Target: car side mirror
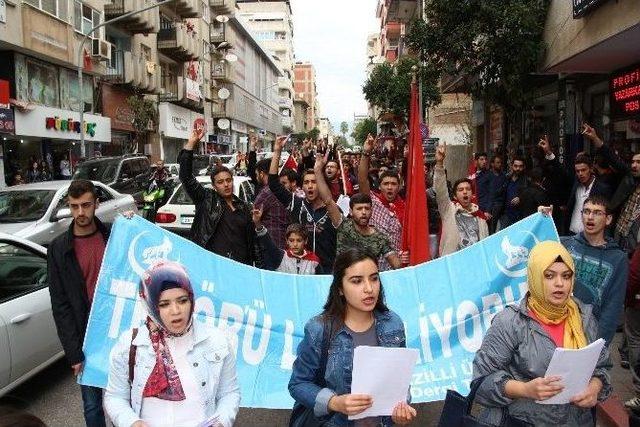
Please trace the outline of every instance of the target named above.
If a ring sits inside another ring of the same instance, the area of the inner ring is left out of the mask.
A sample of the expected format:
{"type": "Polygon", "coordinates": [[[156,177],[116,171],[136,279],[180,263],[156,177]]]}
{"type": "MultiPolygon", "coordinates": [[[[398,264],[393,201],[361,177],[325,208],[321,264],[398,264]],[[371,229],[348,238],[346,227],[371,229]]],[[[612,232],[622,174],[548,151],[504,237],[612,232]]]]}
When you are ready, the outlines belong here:
{"type": "Polygon", "coordinates": [[[54,221],[59,221],[65,219],[73,217],[69,208],[61,208],[55,213],[53,217],[54,221]]]}

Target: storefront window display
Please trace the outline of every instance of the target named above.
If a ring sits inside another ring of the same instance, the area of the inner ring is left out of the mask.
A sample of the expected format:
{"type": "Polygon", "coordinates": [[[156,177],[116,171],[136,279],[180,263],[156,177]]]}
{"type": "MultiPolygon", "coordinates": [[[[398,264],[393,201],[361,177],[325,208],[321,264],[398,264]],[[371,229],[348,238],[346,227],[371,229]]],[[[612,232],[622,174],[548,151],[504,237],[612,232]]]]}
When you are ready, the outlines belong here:
{"type": "Polygon", "coordinates": [[[54,107],[60,107],[58,69],[56,66],[16,54],[15,59],[16,83],[16,90],[19,99],[26,100],[38,104],[54,107]]]}

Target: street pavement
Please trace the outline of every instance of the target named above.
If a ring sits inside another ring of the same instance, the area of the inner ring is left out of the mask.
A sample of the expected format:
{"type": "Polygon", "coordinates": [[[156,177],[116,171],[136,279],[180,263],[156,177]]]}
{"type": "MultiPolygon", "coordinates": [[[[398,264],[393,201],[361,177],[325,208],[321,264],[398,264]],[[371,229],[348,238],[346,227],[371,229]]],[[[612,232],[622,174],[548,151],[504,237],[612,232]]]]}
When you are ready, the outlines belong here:
{"type": "MultiPolygon", "coordinates": [[[[79,389],[64,359],[53,365],[7,395],[0,399],[0,406],[8,405],[22,409],[39,417],[50,427],[83,426],[81,397],[79,389]]],[[[239,413],[235,426],[240,427],[273,427],[288,426],[289,410],[270,410],[242,408],[239,413]]],[[[619,333],[612,346],[612,359],[613,365],[612,376],[614,387],[614,393],[623,401],[633,396],[630,372],[620,367],[617,345],[620,339],[619,333]]],[[[418,419],[412,424],[416,426],[433,426],[437,424],[442,406],[441,402],[415,405],[418,412],[418,419]]]]}

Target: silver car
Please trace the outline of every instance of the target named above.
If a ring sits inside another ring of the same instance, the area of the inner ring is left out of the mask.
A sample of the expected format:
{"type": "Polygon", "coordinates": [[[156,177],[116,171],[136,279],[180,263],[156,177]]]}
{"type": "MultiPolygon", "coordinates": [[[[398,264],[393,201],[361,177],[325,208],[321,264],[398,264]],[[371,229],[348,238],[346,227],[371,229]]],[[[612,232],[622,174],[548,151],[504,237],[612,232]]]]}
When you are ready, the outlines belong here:
{"type": "Polygon", "coordinates": [[[52,314],[47,281],[47,261],[45,248],[30,241],[0,232],[0,397],[63,356],[63,350],[57,334],[52,314]]]}
{"type": "MultiPolygon", "coordinates": [[[[72,220],[66,199],[67,191],[71,181],[51,181],[13,186],[0,190],[0,231],[9,234],[27,239],[46,247],[53,239],[67,230],[72,220]]],[[[121,194],[104,184],[94,181],[100,203],[96,213],[97,217],[103,222],[112,223],[121,212],[130,211],[138,212],[132,196],[121,194]]]]}

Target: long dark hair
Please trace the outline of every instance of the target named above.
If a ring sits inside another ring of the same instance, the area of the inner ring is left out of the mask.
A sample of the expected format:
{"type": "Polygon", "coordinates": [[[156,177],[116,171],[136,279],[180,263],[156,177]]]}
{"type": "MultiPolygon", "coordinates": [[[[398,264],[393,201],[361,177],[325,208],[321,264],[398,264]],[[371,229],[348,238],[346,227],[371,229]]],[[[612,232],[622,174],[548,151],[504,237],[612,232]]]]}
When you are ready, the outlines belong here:
{"type": "MultiPolygon", "coordinates": [[[[324,306],[322,316],[326,319],[334,319],[343,322],[346,314],[346,299],[340,292],[346,269],[359,262],[366,260],[370,260],[374,262],[377,268],[378,264],[376,257],[363,249],[353,248],[340,253],[335,259],[333,280],[331,284],[327,300],[324,306]]],[[[384,301],[384,290],[381,282],[378,298],[374,310],[385,312],[389,310],[384,301]]]]}

